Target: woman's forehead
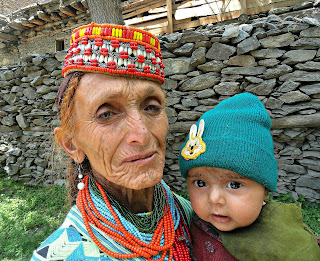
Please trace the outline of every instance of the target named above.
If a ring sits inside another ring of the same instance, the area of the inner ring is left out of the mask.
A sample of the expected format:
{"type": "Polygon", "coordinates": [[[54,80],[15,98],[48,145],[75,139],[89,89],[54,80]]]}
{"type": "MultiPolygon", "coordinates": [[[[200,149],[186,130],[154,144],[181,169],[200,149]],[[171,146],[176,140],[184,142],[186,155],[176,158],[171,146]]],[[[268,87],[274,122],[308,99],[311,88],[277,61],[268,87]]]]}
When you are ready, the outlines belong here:
{"type": "Polygon", "coordinates": [[[81,79],[76,94],[76,98],[84,99],[86,101],[90,103],[100,99],[115,99],[124,97],[133,98],[152,95],[154,93],[162,93],[161,87],[158,83],[146,80],[138,79],[127,77],[113,76],[102,74],[86,73],[81,79]]]}

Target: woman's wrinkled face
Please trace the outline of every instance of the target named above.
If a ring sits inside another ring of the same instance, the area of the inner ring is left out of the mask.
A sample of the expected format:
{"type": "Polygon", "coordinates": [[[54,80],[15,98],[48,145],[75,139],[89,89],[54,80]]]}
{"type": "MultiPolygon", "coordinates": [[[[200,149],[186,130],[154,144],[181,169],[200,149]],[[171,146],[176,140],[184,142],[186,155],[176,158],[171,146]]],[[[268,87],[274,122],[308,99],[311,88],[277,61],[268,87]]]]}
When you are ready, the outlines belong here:
{"type": "Polygon", "coordinates": [[[165,97],[159,84],[151,81],[122,77],[117,77],[100,74],[87,73],[82,77],[74,97],[75,133],[72,139],[73,146],[78,150],[82,161],[86,155],[90,162],[93,172],[104,177],[110,182],[129,189],[141,189],[151,187],[158,183],[162,178],[165,159],[166,137],[168,126],[165,110],[165,97]]]}

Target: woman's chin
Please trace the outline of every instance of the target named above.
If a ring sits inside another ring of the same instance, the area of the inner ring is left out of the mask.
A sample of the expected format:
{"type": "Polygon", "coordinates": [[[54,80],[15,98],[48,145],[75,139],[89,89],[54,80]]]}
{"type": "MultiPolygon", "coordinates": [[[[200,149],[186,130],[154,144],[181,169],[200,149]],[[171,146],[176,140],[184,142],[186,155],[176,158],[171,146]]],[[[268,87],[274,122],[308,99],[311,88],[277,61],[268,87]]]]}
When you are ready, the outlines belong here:
{"type": "Polygon", "coordinates": [[[163,176],[162,172],[155,172],[153,171],[152,173],[148,172],[149,173],[145,173],[133,180],[134,181],[129,182],[127,187],[133,189],[137,190],[149,188],[153,187],[160,182],[163,176]]]}

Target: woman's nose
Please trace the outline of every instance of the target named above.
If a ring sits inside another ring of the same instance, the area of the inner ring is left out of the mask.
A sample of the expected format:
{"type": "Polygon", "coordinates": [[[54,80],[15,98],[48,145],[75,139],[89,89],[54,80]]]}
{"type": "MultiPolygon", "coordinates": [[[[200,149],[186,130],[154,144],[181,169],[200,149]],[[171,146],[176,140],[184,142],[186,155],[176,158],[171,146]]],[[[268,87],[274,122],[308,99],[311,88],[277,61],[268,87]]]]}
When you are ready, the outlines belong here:
{"type": "Polygon", "coordinates": [[[223,189],[217,188],[212,188],[209,193],[209,198],[208,200],[210,204],[211,204],[218,205],[216,204],[223,205],[225,202],[225,196],[222,190],[223,189]]]}
{"type": "Polygon", "coordinates": [[[146,121],[141,113],[135,112],[137,113],[131,113],[127,118],[127,123],[128,131],[126,137],[127,143],[130,144],[134,143],[135,144],[139,144],[143,145],[149,142],[149,136],[150,134],[148,124],[147,126],[146,121]]]}

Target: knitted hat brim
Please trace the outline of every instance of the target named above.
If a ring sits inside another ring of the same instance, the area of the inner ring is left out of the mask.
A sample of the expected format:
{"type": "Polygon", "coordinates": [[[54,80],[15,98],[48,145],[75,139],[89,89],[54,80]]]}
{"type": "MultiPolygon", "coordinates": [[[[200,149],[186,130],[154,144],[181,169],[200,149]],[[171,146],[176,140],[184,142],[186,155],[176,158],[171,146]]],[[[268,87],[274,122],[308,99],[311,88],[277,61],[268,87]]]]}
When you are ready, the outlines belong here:
{"type": "MultiPolygon", "coordinates": [[[[189,169],[197,167],[211,167],[225,169],[235,172],[243,176],[251,179],[257,182],[273,192],[276,190],[278,168],[277,170],[277,163],[273,155],[269,153],[270,149],[265,149],[257,145],[246,140],[232,138],[228,137],[224,138],[215,139],[205,140],[207,148],[210,148],[210,158],[206,153],[199,155],[196,159],[188,160],[184,159],[179,153],[180,169],[181,175],[186,179],[189,169]],[[241,148],[241,150],[234,151],[236,147],[241,148]],[[263,162],[263,166],[259,165],[263,162]],[[229,149],[230,147],[230,153],[228,153],[229,149]],[[238,164],[240,160],[242,163],[238,164]]],[[[186,145],[184,144],[181,148],[182,148],[186,145]]]]}

